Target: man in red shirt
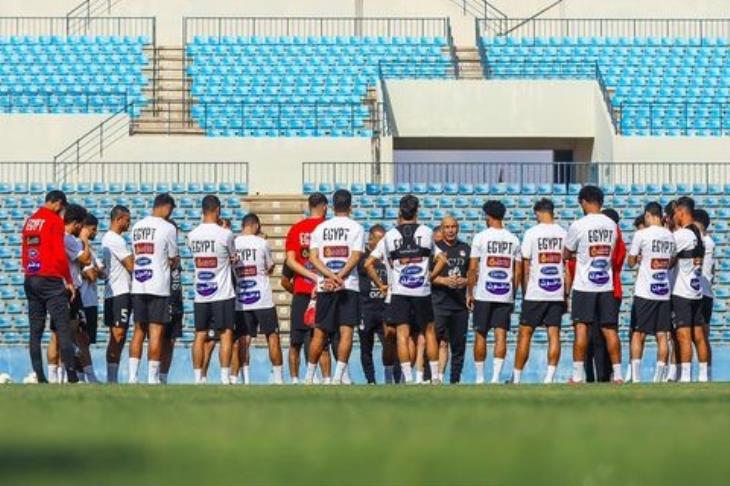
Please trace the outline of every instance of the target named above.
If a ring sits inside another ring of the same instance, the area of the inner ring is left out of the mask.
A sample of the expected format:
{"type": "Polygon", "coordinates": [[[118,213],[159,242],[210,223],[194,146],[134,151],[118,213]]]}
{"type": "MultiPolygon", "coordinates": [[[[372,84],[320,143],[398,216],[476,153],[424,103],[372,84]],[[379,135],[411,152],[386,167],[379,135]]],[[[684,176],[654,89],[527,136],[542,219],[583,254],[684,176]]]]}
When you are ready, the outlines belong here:
{"type": "Polygon", "coordinates": [[[25,277],[24,287],[28,302],[28,313],[30,329],[30,341],[29,345],[31,361],[39,383],[47,383],[43,367],[41,344],[47,313],[55,324],[59,340],[61,356],[67,371],[68,382],[74,383],[79,380],[75,369],[74,340],[76,330],[72,328],[70,321],[69,302],[75,293],[64,245],[65,227],[61,214],[67,204],[66,195],[60,191],[52,191],[47,194],[44,205],[39,209],[25,222],[22,233],[22,264],[25,277]]]}
{"type": "MultiPolygon", "coordinates": [[[[294,272],[293,285],[293,294],[290,317],[291,321],[290,336],[289,359],[290,376],[293,384],[298,382],[301,349],[304,345],[305,357],[308,353],[309,343],[312,333],[312,328],[304,325],[304,314],[308,306],[315,287],[317,276],[315,269],[309,260],[309,253],[310,235],[319,224],[325,220],[328,203],[327,197],[321,193],[313,193],[308,197],[309,216],[293,225],[288,232],[286,240],[286,265],[294,272]]],[[[329,353],[323,353],[320,363],[324,377],[329,377],[330,371],[329,353]]]]}

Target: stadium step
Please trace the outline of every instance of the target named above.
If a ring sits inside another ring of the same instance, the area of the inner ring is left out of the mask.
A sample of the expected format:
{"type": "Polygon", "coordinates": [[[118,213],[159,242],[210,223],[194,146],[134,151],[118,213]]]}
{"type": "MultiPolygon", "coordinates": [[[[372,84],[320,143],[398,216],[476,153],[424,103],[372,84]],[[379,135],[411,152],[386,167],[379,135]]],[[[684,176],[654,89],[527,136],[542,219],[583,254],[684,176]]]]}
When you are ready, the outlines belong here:
{"type": "Polygon", "coordinates": [[[480,53],[476,47],[466,46],[456,46],[455,51],[458,70],[458,79],[482,79],[484,76],[480,53]]]}

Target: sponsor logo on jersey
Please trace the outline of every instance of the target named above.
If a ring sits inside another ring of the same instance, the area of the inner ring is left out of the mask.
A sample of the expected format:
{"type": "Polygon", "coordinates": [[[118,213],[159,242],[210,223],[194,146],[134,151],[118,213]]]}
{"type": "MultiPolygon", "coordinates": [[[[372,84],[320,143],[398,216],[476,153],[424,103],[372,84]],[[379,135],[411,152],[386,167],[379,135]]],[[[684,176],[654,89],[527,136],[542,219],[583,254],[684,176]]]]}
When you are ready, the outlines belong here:
{"type": "Polygon", "coordinates": [[[539,278],[538,281],[538,286],[542,289],[548,292],[554,292],[560,290],[562,287],[562,283],[561,279],[557,278],[539,278]]]}
{"type": "Polygon", "coordinates": [[[28,254],[29,258],[33,259],[37,259],[39,255],[39,251],[33,248],[30,248],[28,254]]]}
{"type": "Polygon", "coordinates": [[[152,269],[136,269],[138,270],[134,270],[134,276],[135,280],[141,283],[145,282],[151,279],[153,275],[153,273],[152,269]]]}
{"type": "Polygon", "coordinates": [[[41,263],[36,261],[31,261],[33,262],[29,262],[26,268],[27,272],[30,273],[36,273],[40,271],[41,269],[41,263]]]}
{"type": "Polygon", "coordinates": [[[349,247],[345,246],[325,246],[323,249],[323,258],[349,258],[349,247]]]}
{"type": "Polygon", "coordinates": [[[423,271],[422,267],[416,266],[407,266],[401,270],[401,275],[410,276],[418,275],[422,273],[423,271]]]}
{"type": "Polygon", "coordinates": [[[135,260],[135,265],[141,266],[145,266],[150,265],[151,261],[151,259],[147,257],[140,257],[135,260]]]}
{"type": "Polygon", "coordinates": [[[669,285],[666,283],[652,283],[650,286],[650,290],[653,294],[661,296],[667,295],[669,292],[669,285]]]}
{"type": "Polygon", "coordinates": [[[660,282],[666,281],[668,278],[668,273],[666,272],[657,272],[652,275],[653,279],[660,282]]]}
{"type": "Polygon", "coordinates": [[[593,283],[597,285],[604,285],[609,282],[609,276],[608,272],[604,271],[592,271],[588,273],[588,280],[593,283]]]}
{"type": "Polygon", "coordinates": [[[595,245],[589,247],[589,255],[591,258],[600,257],[609,257],[611,254],[611,245],[595,245]]]}
{"type": "Polygon", "coordinates": [[[150,242],[138,242],[134,244],[134,253],[137,255],[154,254],[154,243],[150,242]]]}
{"type": "Polygon", "coordinates": [[[399,279],[399,283],[404,287],[412,289],[419,288],[423,286],[425,282],[425,278],[423,276],[401,275],[399,279]]]}
{"type": "Polygon", "coordinates": [[[236,269],[236,275],[238,278],[253,277],[257,275],[258,271],[256,266],[248,265],[250,266],[241,266],[236,269]]]}
{"type": "Polygon", "coordinates": [[[257,284],[255,280],[239,280],[238,284],[238,288],[243,290],[252,289],[250,288],[256,287],[257,284]]]}
{"type": "Polygon", "coordinates": [[[699,291],[701,288],[700,280],[696,278],[692,278],[689,284],[692,289],[696,291],[699,291]]]}
{"type": "Polygon", "coordinates": [[[341,269],[345,266],[346,262],[341,260],[333,260],[327,262],[326,265],[328,268],[334,271],[337,271],[341,269]]]}
{"type": "Polygon", "coordinates": [[[26,237],[25,241],[26,245],[33,246],[39,246],[41,241],[39,236],[35,235],[34,236],[30,236],[26,237]]]}
{"type": "Polygon", "coordinates": [[[562,254],[555,252],[543,252],[538,254],[538,264],[559,264],[562,260],[562,254]]]}
{"type": "Polygon", "coordinates": [[[505,295],[511,291],[511,284],[506,282],[486,282],[485,287],[486,291],[492,294],[497,295],[505,295]]]}
{"type": "Polygon", "coordinates": [[[217,283],[213,282],[200,282],[196,284],[196,291],[199,295],[204,297],[208,297],[216,293],[218,289],[217,283]]]}
{"type": "Polygon", "coordinates": [[[493,270],[488,273],[488,277],[498,280],[504,280],[508,278],[509,277],[508,273],[502,270],[493,270]]]}
{"type": "Polygon", "coordinates": [[[486,261],[486,266],[495,268],[510,268],[512,265],[512,260],[510,257],[498,256],[489,256],[486,261]]]}
{"type": "Polygon", "coordinates": [[[603,269],[607,268],[608,264],[608,260],[602,259],[598,259],[593,261],[592,261],[590,265],[592,268],[603,269]]]}
{"type": "Polygon", "coordinates": [[[214,272],[206,271],[202,271],[197,274],[197,276],[198,280],[203,281],[207,281],[212,280],[216,277],[214,272]]]}
{"type": "MultiPolygon", "coordinates": [[[[299,236],[299,242],[302,247],[306,247],[308,248],[310,244],[310,233],[305,232],[301,232],[299,236]]],[[[303,250],[305,249],[307,248],[303,248],[303,250]]]]}
{"type": "Polygon", "coordinates": [[[206,257],[195,257],[194,262],[196,268],[217,268],[218,264],[218,260],[217,257],[212,257],[208,256],[206,257]]]}
{"type": "Polygon", "coordinates": [[[547,276],[551,276],[558,275],[559,273],[559,268],[554,266],[548,266],[540,269],[540,273],[547,276]]]}
{"type": "Polygon", "coordinates": [[[669,268],[669,264],[670,260],[669,259],[661,258],[653,258],[650,263],[650,268],[653,270],[665,270],[669,268]]]}
{"type": "Polygon", "coordinates": [[[422,262],[423,261],[423,257],[418,256],[416,257],[406,257],[398,259],[399,263],[404,266],[410,264],[410,263],[417,264],[422,262]]]}
{"type": "Polygon", "coordinates": [[[249,305],[253,304],[257,302],[261,299],[261,291],[245,291],[238,293],[238,302],[244,305],[249,305]]]}

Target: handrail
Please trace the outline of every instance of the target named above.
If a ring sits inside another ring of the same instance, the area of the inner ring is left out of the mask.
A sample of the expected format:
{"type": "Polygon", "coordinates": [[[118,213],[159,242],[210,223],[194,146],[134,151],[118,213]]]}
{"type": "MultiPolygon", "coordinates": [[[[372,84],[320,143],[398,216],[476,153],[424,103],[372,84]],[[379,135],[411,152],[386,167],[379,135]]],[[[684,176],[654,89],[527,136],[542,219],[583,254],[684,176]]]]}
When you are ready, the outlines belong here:
{"type": "Polygon", "coordinates": [[[595,73],[598,84],[601,91],[604,102],[608,110],[609,116],[613,127],[614,133],[618,133],[618,126],[616,118],[616,114],[614,110],[612,100],[603,76],[598,62],[596,60],[595,65],[595,73]]]}
{"type": "Polygon", "coordinates": [[[156,43],[156,19],[152,17],[88,17],[84,16],[60,17],[0,17],[0,37],[21,36],[58,36],[65,37],[82,35],[95,36],[143,36],[148,38],[151,43],[156,43]]]}
{"type": "Polygon", "coordinates": [[[107,14],[111,12],[111,7],[122,0],[85,0],[69,11],[66,15],[67,18],[76,17],[76,18],[85,17],[92,17],[105,10],[107,14]]]}
{"type": "Polygon", "coordinates": [[[556,0],[551,4],[543,8],[528,18],[524,19],[524,21],[504,31],[503,31],[501,35],[507,35],[518,28],[527,23],[534,20],[540,16],[544,13],[550,10],[554,7],[563,2],[563,0],[556,0]]]}

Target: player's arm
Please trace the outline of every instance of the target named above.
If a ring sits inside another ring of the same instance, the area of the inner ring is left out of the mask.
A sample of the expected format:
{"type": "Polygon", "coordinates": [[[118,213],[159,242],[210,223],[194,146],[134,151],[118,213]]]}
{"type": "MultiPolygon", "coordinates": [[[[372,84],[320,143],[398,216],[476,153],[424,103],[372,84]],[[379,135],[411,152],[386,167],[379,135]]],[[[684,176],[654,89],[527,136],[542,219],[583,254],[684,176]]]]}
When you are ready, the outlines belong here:
{"type": "Polygon", "coordinates": [[[350,256],[342,269],[337,274],[338,277],[344,281],[354,269],[356,269],[362,257],[364,248],[364,232],[362,227],[358,227],[357,231],[356,231],[351,244],[349,245],[350,249],[350,256]]]}
{"type": "Polygon", "coordinates": [[[299,263],[296,259],[296,252],[292,250],[287,250],[286,255],[286,264],[292,271],[301,276],[314,281],[318,277],[314,273],[309,270],[303,265],[299,263]]]}
{"type": "Polygon", "coordinates": [[[529,281],[531,263],[532,253],[532,245],[530,239],[530,231],[525,236],[521,245],[520,249],[522,260],[521,265],[522,269],[521,278],[523,298],[526,294],[529,281]]]}
{"type": "MultiPolygon", "coordinates": [[[[522,263],[519,252],[515,255],[515,259],[513,265],[513,287],[514,295],[516,296],[518,288],[523,284],[522,279],[522,275],[523,271],[522,267],[522,263]]],[[[525,287],[522,288],[523,298],[525,294],[525,287]]]]}
{"type": "Polygon", "coordinates": [[[387,294],[388,286],[381,280],[376,268],[376,264],[381,260],[379,256],[373,255],[373,252],[366,260],[363,266],[366,273],[370,279],[378,288],[384,295],[387,294]]]}
{"type": "Polygon", "coordinates": [[[168,233],[168,254],[169,264],[171,269],[175,269],[179,267],[180,263],[180,259],[178,246],[177,241],[177,231],[174,226],[170,225],[171,229],[168,233]]]}
{"type": "Polygon", "coordinates": [[[467,302],[469,307],[473,307],[474,295],[474,289],[476,285],[478,279],[479,271],[479,267],[480,257],[471,257],[470,259],[468,272],[467,275],[467,302]]]}
{"type": "Polygon", "coordinates": [[[82,277],[86,280],[90,282],[95,282],[99,277],[99,273],[98,269],[94,266],[86,266],[82,271],[82,277]]]}
{"type": "Polygon", "coordinates": [[[448,266],[448,261],[444,252],[437,252],[434,256],[432,271],[430,273],[430,280],[436,285],[450,287],[455,284],[453,277],[445,277],[440,275],[444,269],[448,266]]]}
{"type": "Polygon", "coordinates": [[[293,284],[292,279],[289,278],[283,275],[282,276],[280,280],[280,284],[284,290],[291,294],[293,294],[293,284]]]}
{"type": "Polygon", "coordinates": [[[270,277],[273,273],[275,268],[275,263],[272,254],[270,245],[266,241],[265,248],[265,261],[267,273],[270,277]]]}
{"type": "Polygon", "coordinates": [[[93,263],[91,248],[88,238],[88,234],[85,228],[81,231],[79,239],[80,243],[81,241],[82,248],[76,256],[76,260],[82,267],[90,265],[93,263]]]}
{"type": "Polygon", "coordinates": [[[635,233],[630,246],[627,259],[627,264],[629,268],[633,268],[639,263],[640,249],[640,234],[635,233]]]}

